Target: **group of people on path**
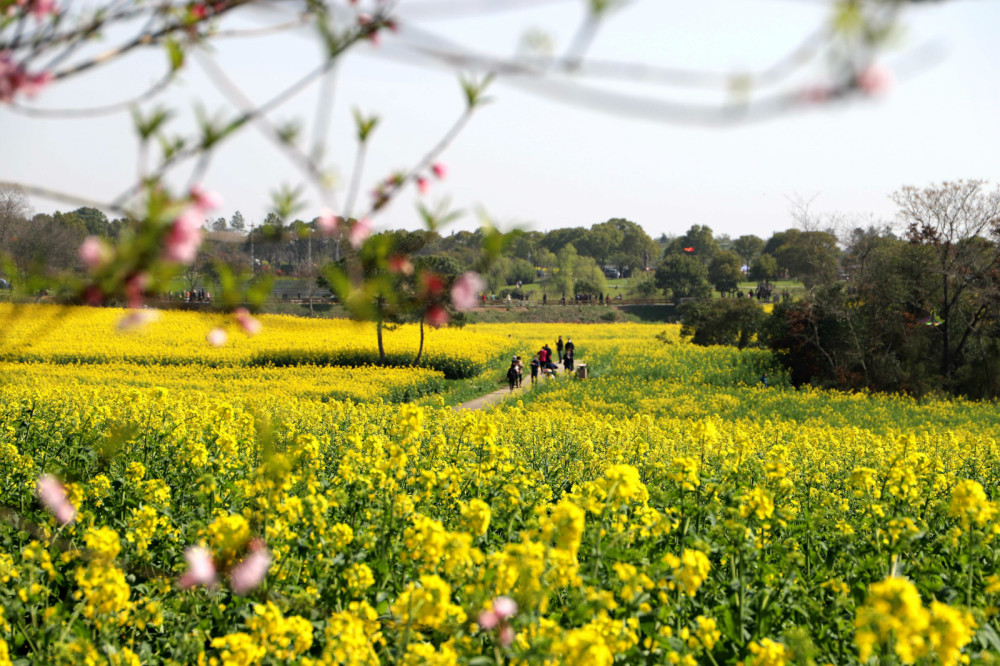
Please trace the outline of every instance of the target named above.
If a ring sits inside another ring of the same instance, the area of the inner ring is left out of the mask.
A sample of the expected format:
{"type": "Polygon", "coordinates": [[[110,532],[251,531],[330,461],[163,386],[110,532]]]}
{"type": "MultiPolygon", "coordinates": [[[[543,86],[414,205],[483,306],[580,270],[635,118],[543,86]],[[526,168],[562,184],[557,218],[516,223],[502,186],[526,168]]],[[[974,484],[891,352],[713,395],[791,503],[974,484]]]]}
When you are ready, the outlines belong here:
{"type": "MultiPolygon", "coordinates": [[[[553,353],[551,347],[546,343],[532,358],[530,362],[531,380],[533,384],[538,380],[539,373],[553,375],[558,369],[558,364],[553,359],[553,353]]],[[[558,358],[567,373],[572,373],[574,368],[574,361],[575,345],[570,337],[564,344],[562,336],[559,336],[556,345],[556,351],[558,358]]],[[[514,356],[506,375],[511,393],[516,388],[520,387],[523,374],[523,363],[520,356],[514,356]]]]}

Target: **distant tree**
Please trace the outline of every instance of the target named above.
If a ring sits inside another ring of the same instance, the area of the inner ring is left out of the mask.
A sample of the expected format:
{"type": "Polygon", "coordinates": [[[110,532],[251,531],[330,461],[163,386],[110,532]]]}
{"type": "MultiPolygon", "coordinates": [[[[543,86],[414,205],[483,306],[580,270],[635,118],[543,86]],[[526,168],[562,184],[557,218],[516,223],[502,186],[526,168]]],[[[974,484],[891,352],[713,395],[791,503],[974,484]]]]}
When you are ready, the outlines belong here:
{"type": "Polygon", "coordinates": [[[674,239],[669,243],[664,252],[665,255],[682,255],[694,258],[706,268],[714,257],[719,251],[718,245],[714,238],[711,228],[701,225],[692,225],[685,234],[674,239]]]}
{"type": "Polygon", "coordinates": [[[733,243],[732,249],[741,259],[743,265],[750,266],[755,258],[762,252],[765,242],[760,238],[755,235],[743,235],[736,239],[733,243]]]}
{"type": "Polygon", "coordinates": [[[543,247],[553,253],[558,254],[561,249],[570,244],[574,245],[574,253],[579,253],[575,246],[581,242],[588,231],[581,227],[573,227],[557,229],[547,232],[541,242],[543,247]]]}
{"type": "Polygon", "coordinates": [[[499,257],[489,268],[483,276],[484,281],[491,292],[496,292],[509,283],[513,262],[509,257],[499,257]]]}
{"type": "Polygon", "coordinates": [[[997,314],[1000,273],[1000,246],[996,243],[1000,235],[1000,187],[988,192],[985,182],[977,180],[967,181],[962,180],[921,188],[905,187],[894,194],[893,199],[898,206],[900,216],[907,225],[906,234],[910,242],[927,248],[931,257],[929,268],[938,286],[922,305],[941,322],[936,326],[940,372],[946,380],[950,380],[968,345],[977,335],[988,320],[997,314]]]}
{"type": "Polygon", "coordinates": [[[766,317],[761,307],[750,299],[708,299],[686,303],[681,307],[682,323],[681,336],[691,336],[693,344],[704,345],[726,345],[735,346],[742,350],[756,341],[757,335],[761,330],[766,317]]]}
{"type": "Polygon", "coordinates": [[[246,228],[246,226],[244,217],[239,210],[236,210],[232,216],[230,220],[229,225],[233,230],[243,232],[246,228]]]}
{"type": "Polygon", "coordinates": [[[579,256],[573,244],[569,243],[560,249],[556,255],[557,259],[555,273],[550,279],[553,291],[560,297],[571,297],[574,295],[575,281],[575,273],[576,265],[579,260],[579,256]]]}
{"type": "Polygon", "coordinates": [[[694,257],[683,254],[668,254],[657,268],[655,274],[655,280],[658,287],[677,301],[683,298],[708,298],[711,294],[711,286],[708,280],[708,271],[704,264],[694,257]]]}
{"type": "Polygon", "coordinates": [[[757,256],[751,263],[748,276],[750,280],[761,281],[765,281],[773,279],[777,277],[779,270],[777,260],[771,255],[765,253],[757,256]]]}
{"type": "Polygon", "coordinates": [[[212,222],[211,227],[212,231],[227,231],[227,222],[224,217],[220,217],[212,222]]]}
{"type": "Polygon", "coordinates": [[[536,278],[536,271],[533,265],[524,259],[516,258],[512,260],[510,272],[507,279],[508,285],[516,284],[519,280],[523,284],[530,284],[534,282],[536,278]]]}
{"type": "Polygon", "coordinates": [[[736,253],[728,251],[721,251],[711,261],[708,271],[708,279],[720,293],[732,292],[736,290],[738,283],[743,277],[740,269],[741,263],[740,257],[736,253]]]}
{"type": "Polygon", "coordinates": [[[83,222],[87,235],[101,236],[106,237],[111,236],[111,229],[107,216],[101,211],[95,208],[89,207],[81,207],[71,213],[83,222]]]}
{"type": "Polygon", "coordinates": [[[784,241],[774,255],[780,267],[787,269],[791,275],[801,280],[810,289],[819,284],[827,284],[836,280],[840,254],[836,236],[827,231],[801,231],[797,229],[790,229],[785,234],[784,241]]]}
{"type": "Polygon", "coordinates": [[[10,244],[14,236],[14,229],[28,219],[31,210],[28,198],[23,189],[19,186],[0,183],[0,253],[9,253],[11,249],[10,244]]]}
{"type": "Polygon", "coordinates": [[[588,294],[596,296],[607,292],[606,281],[603,270],[592,257],[579,257],[572,270],[574,281],[573,294],[588,294]]]}
{"type": "Polygon", "coordinates": [[[416,268],[432,272],[450,279],[458,276],[466,270],[464,266],[459,261],[452,257],[447,255],[421,255],[416,256],[413,263],[416,268]]]}

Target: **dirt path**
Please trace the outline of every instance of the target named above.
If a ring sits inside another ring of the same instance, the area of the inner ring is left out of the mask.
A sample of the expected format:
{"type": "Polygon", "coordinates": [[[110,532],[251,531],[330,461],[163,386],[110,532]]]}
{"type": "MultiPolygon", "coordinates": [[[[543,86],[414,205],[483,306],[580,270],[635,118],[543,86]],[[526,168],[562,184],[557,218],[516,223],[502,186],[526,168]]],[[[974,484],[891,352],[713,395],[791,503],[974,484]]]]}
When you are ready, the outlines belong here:
{"type": "MultiPolygon", "coordinates": [[[[515,397],[525,392],[530,390],[531,385],[530,372],[530,368],[526,368],[528,374],[522,378],[522,384],[520,388],[515,388],[512,393],[507,385],[497,390],[464,403],[454,406],[455,411],[464,410],[470,410],[483,409],[492,406],[505,400],[511,397],[515,397]]],[[[564,371],[564,365],[560,362],[556,364],[558,367],[557,373],[562,374],[564,371]]],[[[540,377],[538,381],[541,383],[553,380],[540,377]]]]}

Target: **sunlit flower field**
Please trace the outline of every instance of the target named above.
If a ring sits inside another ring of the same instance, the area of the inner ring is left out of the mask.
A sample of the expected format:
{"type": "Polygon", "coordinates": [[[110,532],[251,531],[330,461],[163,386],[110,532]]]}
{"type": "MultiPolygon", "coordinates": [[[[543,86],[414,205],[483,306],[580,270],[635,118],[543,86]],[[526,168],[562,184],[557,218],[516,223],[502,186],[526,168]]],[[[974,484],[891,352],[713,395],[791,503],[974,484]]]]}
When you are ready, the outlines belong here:
{"type": "MultiPolygon", "coordinates": [[[[679,340],[677,327],[645,325],[477,325],[427,332],[426,354],[475,360],[474,372],[492,374],[497,362],[571,336],[592,378],[556,377],[487,411],[454,411],[433,394],[446,388],[445,369],[380,368],[353,362],[375,348],[374,328],[331,321],[262,317],[263,330],[253,338],[232,327],[225,347],[209,346],[206,332],[230,324],[222,316],[169,313],[139,332],[117,333],[121,311],[39,308],[4,314],[0,381],[0,663],[185,664],[933,664],[996,663],[1000,658],[996,616],[1000,586],[996,487],[1000,464],[996,435],[1000,416],[994,404],[793,390],[765,352],[695,347],[679,340]]],[[[420,343],[416,326],[386,333],[387,352],[412,354],[420,343]]]]}

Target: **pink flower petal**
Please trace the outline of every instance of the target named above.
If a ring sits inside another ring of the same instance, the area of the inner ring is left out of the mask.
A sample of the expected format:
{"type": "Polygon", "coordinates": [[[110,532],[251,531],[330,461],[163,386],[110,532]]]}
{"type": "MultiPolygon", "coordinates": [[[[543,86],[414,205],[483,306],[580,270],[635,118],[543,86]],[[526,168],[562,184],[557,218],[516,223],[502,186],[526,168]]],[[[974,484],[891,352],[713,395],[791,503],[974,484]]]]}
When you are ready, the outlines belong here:
{"type": "Polygon", "coordinates": [[[203,212],[211,211],[221,206],[223,201],[222,197],[219,194],[203,189],[199,184],[191,185],[190,192],[194,205],[203,212]]]}
{"type": "Polygon", "coordinates": [[[894,78],[891,70],[881,65],[870,65],[857,74],[856,81],[858,87],[869,95],[877,95],[886,93],[893,84],[894,78]]]}
{"type": "Polygon", "coordinates": [[[240,307],[235,310],[233,314],[236,320],[243,330],[249,335],[256,335],[262,328],[261,322],[250,314],[246,308],[240,307]]]}
{"type": "Polygon", "coordinates": [[[493,611],[495,612],[499,619],[504,620],[511,618],[516,614],[518,607],[517,603],[511,598],[506,596],[502,596],[493,601],[493,611]]]}
{"type": "Polygon", "coordinates": [[[216,581],[216,570],[211,554],[207,549],[197,546],[193,546],[185,549],[185,555],[188,565],[188,569],[179,579],[180,587],[187,588],[197,585],[213,585],[216,581]]]}
{"type": "Polygon", "coordinates": [[[506,624],[500,629],[499,636],[499,644],[505,647],[509,646],[514,641],[515,636],[514,628],[507,624],[506,624]]]}
{"type": "Polygon", "coordinates": [[[447,176],[448,170],[445,164],[440,163],[436,163],[431,166],[431,170],[438,179],[443,179],[447,176]]]}
{"type": "Polygon", "coordinates": [[[60,524],[65,525],[73,522],[76,515],[76,509],[68,500],[64,486],[52,475],[44,474],[36,481],[36,492],[41,502],[55,517],[60,524]]]}
{"type": "Polygon", "coordinates": [[[206,335],[207,343],[214,347],[221,347],[225,345],[228,337],[225,331],[221,328],[214,328],[206,335]]]}
{"type": "Polygon", "coordinates": [[[93,270],[106,264],[111,258],[112,253],[111,249],[106,242],[96,236],[87,236],[78,250],[79,256],[88,270],[93,270]]]}
{"type": "Polygon", "coordinates": [[[251,545],[251,551],[244,560],[234,566],[230,573],[230,581],[232,589],[236,594],[242,595],[258,586],[266,577],[271,561],[269,552],[260,540],[255,540],[251,545]]]}
{"type": "Polygon", "coordinates": [[[457,310],[462,311],[471,310],[475,308],[477,304],[476,300],[479,293],[485,290],[486,284],[476,272],[467,272],[457,278],[453,284],[451,290],[452,303],[457,310]]]}
{"type": "Polygon", "coordinates": [[[479,615],[477,622],[482,629],[489,630],[494,629],[499,623],[499,618],[493,610],[481,612],[479,615]]]}
{"type": "Polygon", "coordinates": [[[324,235],[331,235],[337,231],[338,225],[338,218],[331,209],[325,207],[320,209],[320,214],[316,221],[316,228],[324,235]]]}
{"type": "Polygon", "coordinates": [[[448,312],[441,306],[437,304],[433,304],[427,309],[425,316],[428,323],[435,328],[439,328],[446,325],[448,323],[449,317],[448,312]]]}
{"type": "Polygon", "coordinates": [[[428,179],[423,177],[417,177],[416,180],[417,189],[422,196],[428,193],[430,186],[428,179]]]}
{"type": "Polygon", "coordinates": [[[371,234],[371,223],[367,218],[363,218],[354,223],[349,232],[349,243],[357,250],[362,244],[371,234]]]}

